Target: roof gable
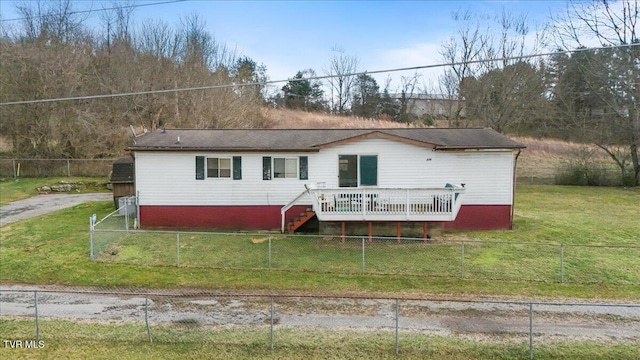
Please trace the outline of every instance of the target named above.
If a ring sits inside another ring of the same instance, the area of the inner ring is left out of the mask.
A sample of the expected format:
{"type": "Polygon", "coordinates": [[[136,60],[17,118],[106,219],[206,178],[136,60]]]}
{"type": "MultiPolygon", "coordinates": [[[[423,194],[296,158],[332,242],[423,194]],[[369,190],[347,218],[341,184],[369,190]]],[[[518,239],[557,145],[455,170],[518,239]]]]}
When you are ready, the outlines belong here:
{"type": "Polygon", "coordinates": [[[360,134],[352,137],[317,145],[319,149],[335,146],[367,139],[383,139],[405,143],[406,143],[420,147],[430,148],[432,149],[436,147],[436,144],[427,143],[411,139],[393,134],[386,133],[381,131],[374,131],[366,133],[360,134]]]}

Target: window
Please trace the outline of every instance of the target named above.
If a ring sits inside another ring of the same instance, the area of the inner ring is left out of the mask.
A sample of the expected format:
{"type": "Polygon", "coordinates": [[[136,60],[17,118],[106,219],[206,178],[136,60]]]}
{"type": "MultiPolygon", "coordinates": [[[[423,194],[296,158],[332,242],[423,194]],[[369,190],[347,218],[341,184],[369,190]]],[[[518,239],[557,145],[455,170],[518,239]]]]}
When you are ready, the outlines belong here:
{"type": "Polygon", "coordinates": [[[207,158],[207,178],[231,178],[231,158],[207,158]]]}
{"type": "Polygon", "coordinates": [[[274,178],[298,178],[298,158],[273,158],[273,164],[274,178]]]}
{"type": "Polygon", "coordinates": [[[280,178],[298,178],[302,180],[308,180],[309,173],[308,172],[308,156],[294,157],[267,157],[263,157],[263,180],[268,180],[280,178]]]}
{"type": "Polygon", "coordinates": [[[195,156],[195,174],[196,180],[205,180],[205,178],[233,178],[233,180],[242,180],[242,156],[224,157],[215,157],[195,156]]]}

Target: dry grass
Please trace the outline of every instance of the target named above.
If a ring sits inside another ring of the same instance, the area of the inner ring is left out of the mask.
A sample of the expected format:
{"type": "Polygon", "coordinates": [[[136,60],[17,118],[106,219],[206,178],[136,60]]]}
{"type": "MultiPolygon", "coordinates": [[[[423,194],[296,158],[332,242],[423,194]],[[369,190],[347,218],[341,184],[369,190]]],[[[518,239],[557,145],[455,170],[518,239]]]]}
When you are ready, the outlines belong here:
{"type": "Polygon", "coordinates": [[[385,120],[369,119],[360,117],[346,116],[340,116],[322,113],[309,112],[287,109],[273,109],[265,108],[262,115],[271,123],[273,128],[286,129],[296,129],[294,128],[307,129],[340,128],[401,128],[416,127],[409,124],[385,120]]]}
{"type": "Polygon", "coordinates": [[[512,136],[511,138],[527,146],[522,152],[518,159],[519,175],[528,177],[553,179],[558,169],[571,162],[586,162],[598,164],[614,172],[617,171],[611,159],[602,149],[590,144],[575,143],[552,139],[542,139],[527,137],[516,137],[512,136]]]}

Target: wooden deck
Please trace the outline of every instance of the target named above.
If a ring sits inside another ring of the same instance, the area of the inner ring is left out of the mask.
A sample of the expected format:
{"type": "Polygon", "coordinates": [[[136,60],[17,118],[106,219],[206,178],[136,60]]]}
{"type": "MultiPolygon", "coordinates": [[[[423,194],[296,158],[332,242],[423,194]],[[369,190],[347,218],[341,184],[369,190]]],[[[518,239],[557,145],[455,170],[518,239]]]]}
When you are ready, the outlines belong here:
{"type": "Polygon", "coordinates": [[[386,188],[310,188],[309,192],[315,213],[320,221],[454,221],[461,206],[461,200],[464,194],[464,187],[450,187],[448,188],[416,188],[408,189],[386,188]]]}

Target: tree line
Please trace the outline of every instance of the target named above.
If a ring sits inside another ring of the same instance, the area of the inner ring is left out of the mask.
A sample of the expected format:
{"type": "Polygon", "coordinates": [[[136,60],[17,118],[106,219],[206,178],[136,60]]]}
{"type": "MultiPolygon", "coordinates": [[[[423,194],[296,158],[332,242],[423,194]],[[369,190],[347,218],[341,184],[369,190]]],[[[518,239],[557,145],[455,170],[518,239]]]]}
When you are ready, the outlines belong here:
{"type": "Polygon", "coordinates": [[[319,74],[313,69],[300,69],[275,93],[264,83],[268,80],[266,66],[239,54],[207,32],[205,24],[197,15],[186,16],[173,26],[158,19],[135,24],[131,9],[124,6],[101,12],[99,27],[88,28],[82,15],[73,11],[71,0],[52,2],[25,2],[16,7],[22,19],[17,27],[3,26],[0,41],[0,74],[2,102],[173,89],[236,84],[208,91],[186,91],[99,99],[0,106],[0,133],[11,141],[15,155],[34,157],[110,157],[118,154],[129,143],[128,125],[150,130],[165,126],[206,128],[269,126],[261,114],[262,107],[270,106],[392,120],[453,127],[486,126],[505,133],[555,138],[592,143],[606,151],[620,170],[625,183],[638,185],[640,172],[638,149],[640,142],[640,51],[638,32],[639,6],[637,0],[570,2],[563,13],[555,14],[544,29],[533,30],[528,18],[507,12],[491,15],[460,11],[453,14],[456,30],[441,46],[440,53],[444,70],[438,80],[427,85],[419,72],[399,77],[400,84],[394,87],[389,76],[383,85],[359,66],[359,59],[338,47],[331,49],[328,64],[319,74]],[[412,109],[420,100],[418,94],[430,94],[434,101],[447,102],[443,112],[418,115],[412,109]],[[555,52],[548,56],[535,56],[543,52],[555,52]]]}
{"type": "MultiPolygon", "coordinates": [[[[132,8],[118,7],[101,13],[99,29],[87,28],[83,14],[75,13],[70,0],[55,2],[25,2],[16,7],[22,20],[19,25],[11,27],[4,23],[0,40],[0,81],[2,85],[1,102],[39,99],[50,99],[219,85],[261,82],[266,79],[266,67],[247,57],[240,56],[232,49],[209,34],[203,20],[196,14],[183,17],[178,25],[173,26],[161,20],[148,21],[134,27],[132,8]]],[[[204,91],[188,91],[163,94],[149,94],[101,99],[51,102],[0,107],[0,133],[11,142],[14,154],[24,157],[63,158],[97,158],[118,156],[130,142],[129,125],[133,125],[139,132],[164,127],[220,128],[225,127],[259,127],[264,125],[261,110],[264,102],[260,86],[245,87],[215,89],[215,93],[204,91]]]]}

